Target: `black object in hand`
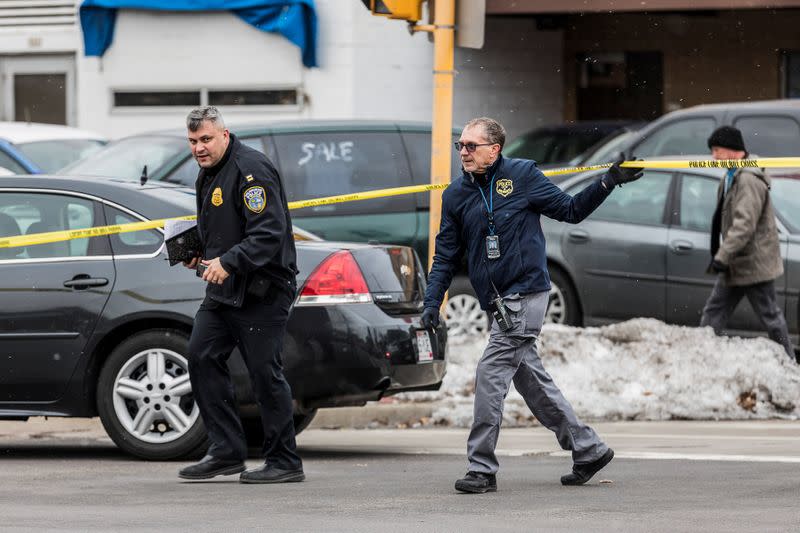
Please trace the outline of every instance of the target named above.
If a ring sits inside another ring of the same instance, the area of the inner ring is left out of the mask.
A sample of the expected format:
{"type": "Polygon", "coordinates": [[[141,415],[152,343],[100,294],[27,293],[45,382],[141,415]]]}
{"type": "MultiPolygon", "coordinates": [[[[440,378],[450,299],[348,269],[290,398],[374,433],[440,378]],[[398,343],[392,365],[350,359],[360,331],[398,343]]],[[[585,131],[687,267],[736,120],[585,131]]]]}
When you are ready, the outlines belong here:
{"type": "Polygon", "coordinates": [[[189,262],[200,254],[199,250],[201,250],[202,246],[196,226],[192,227],[167,239],[166,240],[166,247],[171,266],[183,262],[189,262]]]}
{"type": "Polygon", "coordinates": [[[721,273],[726,272],[729,270],[729,266],[715,259],[713,259],[711,264],[711,268],[714,272],[721,273]]]}
{"type": "Polygon", "coordinates": [[[424,328],[429,329],[437,328],[439,325],[439,309],[432,307],[426,307],[423,311],[421,319],[422,324],[424,328]]]}
{"type": "Polygon", "coordinates": [[[203,274],[207,268],[207,265],[202,263],[203,262],[198,262],[196,269],[196,275],[201,278],[203,274]]]}
{"type": "MultiPolygon", "coordinates": [[[[619,166],[626,160],[623,156],[620,156],[609,169],[607,173],[607,178],[611,181],[610,185],[614,186],[619,185],[637,180],[643,176],[643,168],[635,168],[623,167],[619,166]]],[[[637,159],[637,161],[641,161],[641,159],[637,159]]]]}

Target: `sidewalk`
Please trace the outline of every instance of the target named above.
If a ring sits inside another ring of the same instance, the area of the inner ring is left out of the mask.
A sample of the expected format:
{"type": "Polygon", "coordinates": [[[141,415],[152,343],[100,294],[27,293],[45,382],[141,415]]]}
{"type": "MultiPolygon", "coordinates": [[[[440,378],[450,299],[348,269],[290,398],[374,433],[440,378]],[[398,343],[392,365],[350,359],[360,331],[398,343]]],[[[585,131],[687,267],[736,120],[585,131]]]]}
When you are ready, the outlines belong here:
{"type": "MultiPolygon", "coordinates": [[[[800,463],[800,422],[777,420],[763,421],[723,421],[601,422],[591,424],[621,458],[773,462],[800,463]]],[[[304,452],[331,452],[465,455],[468,429],[432,427],[417,429],[405,429],[429,414],[429,404],[401,404],[375,403],[363,408],[344,408],[321,410],[313,425],[298,437],[298,442],[304,452]],[[370,427],[378,429],[352,429],[370,427]]],[[[96,446],[112,445],[98,419],[66,419],[37,417],[25,422],[0,422],[0,446],[26,442],[96,446]]],[[[501,430],[498,446],[498,456],[569,455],[560,450],[552,433],[541,426],[527,428],[508,428],[501,430]]]]}

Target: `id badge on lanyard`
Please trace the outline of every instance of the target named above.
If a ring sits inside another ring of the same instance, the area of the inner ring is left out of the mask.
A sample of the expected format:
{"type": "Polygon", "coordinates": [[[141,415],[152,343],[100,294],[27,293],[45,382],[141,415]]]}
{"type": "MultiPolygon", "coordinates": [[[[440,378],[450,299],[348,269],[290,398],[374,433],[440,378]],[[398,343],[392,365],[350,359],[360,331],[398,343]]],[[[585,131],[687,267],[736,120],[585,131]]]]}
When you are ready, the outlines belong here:
{"type": "Polygon", "coordinates": [[[499,244],[499,237],[496,235],[488,235],[486,238],[486,251],[488,259],[496,259],[500,258],[501,254],[499,244]]]}
{"type": "Polygon", "coordinates": [[[479,190],[483,200],[487,208],[488,217],[489,235],[486,236],[485,242],[487,258],[493,260],[500,258],[501,254],[499,243],[499,236],[495,235],[495,229],[493,213],[493,197],[492,193],[494,181],[494,176],[493,176],[490,183],[489,192],[489,201],[487,202],[486,197],[481,187],[479,185],[479,190]]]}

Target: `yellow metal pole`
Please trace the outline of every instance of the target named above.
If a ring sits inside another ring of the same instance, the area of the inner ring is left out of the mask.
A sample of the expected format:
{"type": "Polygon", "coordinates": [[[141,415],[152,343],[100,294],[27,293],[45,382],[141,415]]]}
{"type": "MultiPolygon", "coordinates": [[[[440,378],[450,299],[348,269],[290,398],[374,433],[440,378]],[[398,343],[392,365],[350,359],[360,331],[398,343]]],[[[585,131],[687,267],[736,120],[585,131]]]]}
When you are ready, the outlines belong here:
{"type": "MultiPolygon", "coordinates": [[[[436,0],[435,5],[433,37],[434,35],[433,99],[431,153],[431,184],[449,183],[451,178],[450,173],[452,150],[453,94],[454,72],[454,48],[455,0],[436,0]]],[[[440,228],[442,189],[430,191],[428,268],[432,267],[435,248],[435,238],[440,228]]]]}

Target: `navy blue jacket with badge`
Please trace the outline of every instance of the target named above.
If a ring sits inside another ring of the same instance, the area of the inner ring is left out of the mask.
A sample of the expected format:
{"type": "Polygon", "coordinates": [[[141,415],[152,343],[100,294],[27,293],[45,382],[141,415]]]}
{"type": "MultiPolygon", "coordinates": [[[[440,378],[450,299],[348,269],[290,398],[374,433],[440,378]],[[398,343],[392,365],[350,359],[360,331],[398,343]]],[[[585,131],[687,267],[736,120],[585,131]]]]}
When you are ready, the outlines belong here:
{"type": "Polygon", "coordinates": [[[243,144],[231,133],[229,150],[213,176],[205,169],[201,169],[196,183],[198,214],[198,231],[203,247],[202,256],[205,260],[220,257],[220,263],[230,275],[221,285],[208,282],[206,293],[207,300],[238,307],[242,305],[245,293],[257,282],[261,288],[273,283],[285,284],[293,289],[296,285],[296,252],[288,206],[282,182],[275,168],[264,154],[243,144]]]}
{"type": "Polygon", "coordinates": [[[488,274],[502,296],[518,293],[522,295],[550,290],[544,237],[540,222],[541,215],[564,222],[578,223],[594,211],[610,193],[599,179],[575,196],[566,194],[549,180],[531,160],[505,158],[501,155],[487,171],[487,178],[494,178],[494,186],[490,193],[488,184],[483,190],[487,201],[492,197],[495,228],[495,233],[499,238],[501,257],[497,259],[487,259],[486,238],[489,233],[488,222],[488,210],[477,184],[468,172],[454,180],[444,192],[440,230],[436,238],[434,261],[429,277],[424,303],[424,307],[440,307],[444,295],[466,252],[470,280],[483,309],[488,311],[494,292],[488,274]]]}

